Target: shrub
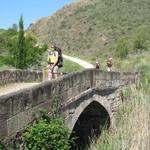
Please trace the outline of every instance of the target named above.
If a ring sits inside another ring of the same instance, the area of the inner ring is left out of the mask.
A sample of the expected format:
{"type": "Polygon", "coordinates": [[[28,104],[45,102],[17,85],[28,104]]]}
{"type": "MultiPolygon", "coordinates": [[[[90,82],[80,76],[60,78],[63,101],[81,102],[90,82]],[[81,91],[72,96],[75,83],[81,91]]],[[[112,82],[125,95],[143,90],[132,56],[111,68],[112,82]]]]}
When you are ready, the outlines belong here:
{"type": "Polygon", "coordinates": [[[31,150],[29,149],[36,150],[51,150],[49,149],[56,150],[67,150],[70,148],[69,143],[68,137],[69,137],[68,129],[64,124],[64,122],[62,118],[58,117],[52,118],[40,119],[38,122],[33,125],[28,127],[27,131],[22,135],[22,139],[25,144],[25,150],[31,150]]]}
{"type": "Polygon", "coordinates": [[[146,43],[147,39],[147,35],[145,30],[139,29],[141,30],[138,30],[135,34],[133,41],[133,51],[139,52],[137,51],[141,50],[140,51],[147,49],[146,43]]]}
{"type": "Polygon", "coordinates": [[[129,49],[128,46],[128,42],[125,38],[121,38],[117,41],[116,50],[116,56],[118,56],[120,58],[126,58],[128,54],[129,49]]]}
{"type": "Polygon", "coordinates": [[[0,140],[0,150],[4,150],[5,147],[4,146],[1,142],[0,140]]]}

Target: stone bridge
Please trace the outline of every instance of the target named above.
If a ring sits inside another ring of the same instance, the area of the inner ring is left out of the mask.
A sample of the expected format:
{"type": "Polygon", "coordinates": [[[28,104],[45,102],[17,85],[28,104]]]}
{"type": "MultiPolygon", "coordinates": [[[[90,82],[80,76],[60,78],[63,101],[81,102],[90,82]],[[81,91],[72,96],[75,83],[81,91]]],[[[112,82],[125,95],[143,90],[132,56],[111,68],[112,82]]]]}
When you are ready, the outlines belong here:
{"type": "MultiPolygon", "coordinates": [[[[40,109],[44,109],[51,113],[54,108],[54,104],[57,109],[62,116],[64,116],[66,122],[71,132],[76,130],[76,135],[80,137],[77,142],[80,144],[80,142],[85,143],[88,141],[88,136],[90,136],[92,131],[96,134],[101,131],[99,130],[104,127],[104,126],[108,128],[115,126],[115,113],[117,110],[118,106],[121,102],[121,97],[120,95],[121,87],[135,82],[135,73],[130,73],[108,72],[93,69],[89,69],[78,72],[72,73],[61,77],[55,80],[42,82],[36,86],[32,87],[5,95],[0,96],[0,139],[5,141],[9,140],[14,137],[16,133],[24,129],[33,119],[33,114],[40,109]]],[[[4,73],[0,73],[1,84],[13,82],[18,82],[34,80],[35,81],[42,81],[42,72],[24,71],[18,70],[16,71],[8,71],[4,73]],[[8,81],[4,81],[6,77],[8,81]]],[[[70,135],[73,136],[73,134],[70,135]]]]}

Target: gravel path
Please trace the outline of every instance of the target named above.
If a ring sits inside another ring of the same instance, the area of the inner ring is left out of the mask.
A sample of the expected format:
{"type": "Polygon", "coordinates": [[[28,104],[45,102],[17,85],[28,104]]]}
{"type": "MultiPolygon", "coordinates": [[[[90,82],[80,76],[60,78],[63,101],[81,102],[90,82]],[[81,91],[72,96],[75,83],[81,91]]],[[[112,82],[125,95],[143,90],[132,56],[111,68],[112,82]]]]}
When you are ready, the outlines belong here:
{"type": "Polygon", "coordinates": [[[82,67],[87,69],[88,68],[93,68],[95,67],[91,64],[85,61],[78,58],[71,57],[63,54],[63,56],[64,58],[76,63],[82,66],[82,67]]]}
{"type": "MultiPolygon", "coordinates": [[[[29,88],[38,84],[41,84],[39,83],[11,83],[13,84],[9,84],[2,86],[0,86],[0,96],[15,92],[19,90],[20,90],[24,89],[29,88]]],[[[76,63],[80,65],[84,68],[93,68],[95,67],[91,64],[85,61],[78,58],[71,57],[66,55],[63,55],[64,58],[76,63]]]]}
{"type": "Polygon", "coordinates": [[[39,83],[11,83],[13,84],[9,84],[2,86],[0,86],[0,96],[12,93],[13,92],[14,92],[24,89],[29,88],[36,85],[41,84],[39,83]]]}

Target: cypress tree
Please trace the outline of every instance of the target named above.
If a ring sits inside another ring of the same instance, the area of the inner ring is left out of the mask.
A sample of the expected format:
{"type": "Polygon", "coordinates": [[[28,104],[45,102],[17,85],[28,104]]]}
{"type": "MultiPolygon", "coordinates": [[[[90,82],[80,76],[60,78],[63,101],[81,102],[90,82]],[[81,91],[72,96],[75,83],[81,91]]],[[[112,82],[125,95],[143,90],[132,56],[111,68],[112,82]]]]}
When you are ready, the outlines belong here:
{"type": "Polygon", "coordinates": [[[16,64],[17,64],[16,67],[21,69],[25,69],[26,67],[26,53],[25,44],[24,29],[23,20],[23,16],[21,16],[19,22],[19,26],[18,41],[18,52],[16,64]]]}

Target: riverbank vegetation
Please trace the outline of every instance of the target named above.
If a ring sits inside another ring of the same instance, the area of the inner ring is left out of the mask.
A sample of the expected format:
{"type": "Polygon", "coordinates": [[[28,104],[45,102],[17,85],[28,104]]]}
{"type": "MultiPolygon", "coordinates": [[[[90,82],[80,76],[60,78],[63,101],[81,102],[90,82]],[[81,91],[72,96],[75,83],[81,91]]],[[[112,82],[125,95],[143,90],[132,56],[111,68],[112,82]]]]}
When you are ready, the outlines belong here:
{"type": "Polygon", "coordinates": [[[87,150],[140,150],[148,150],[150,147],[150,134],[149,130],[150,118],[150,97],[149,92],[150,94],[150,87],[149,89],[150,84],[150,80],[146,77],[142,78],[137,84],[130,87],[128,87],[123,91],[125,99],[125,100],[121,106],[120,106],[119,110],[116,115],[116,128],[112,131],[106,131],[104,130],[102,134],[99,138],[92,141],[91,142],[90,148],[87,150]]]}

